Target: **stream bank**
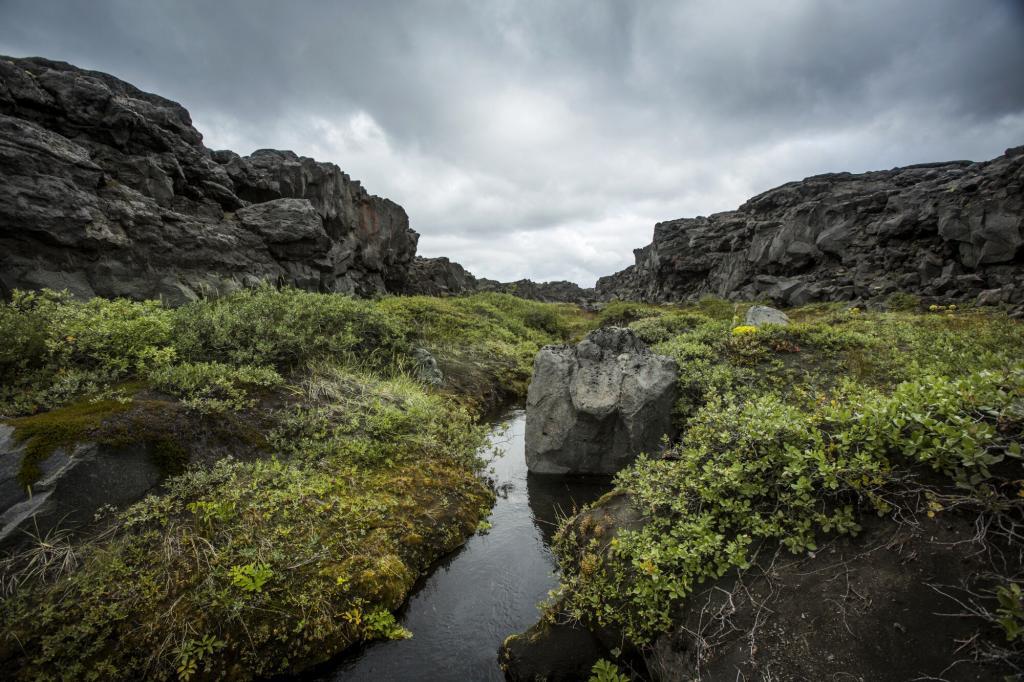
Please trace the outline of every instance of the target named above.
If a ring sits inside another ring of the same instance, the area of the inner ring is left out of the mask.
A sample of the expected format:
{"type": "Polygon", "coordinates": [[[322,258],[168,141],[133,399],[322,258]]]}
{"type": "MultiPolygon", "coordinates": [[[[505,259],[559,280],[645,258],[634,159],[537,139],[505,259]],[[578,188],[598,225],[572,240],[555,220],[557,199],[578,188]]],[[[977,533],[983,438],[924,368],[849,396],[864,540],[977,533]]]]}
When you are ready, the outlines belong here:
{"type": "Polygon", "coordinates": [[[524,630],[540,616],[538,605],[557,584],[556,564],[549,547],[559,516],[569,514],[609,490],[610,480],[603,478],[582,479],[528,475],[524,455],[525,411],[514,408],[494,425],[485,456],[499,497],[488,520],[492,525],[489,531],[473,536],[462,548],[440,562],[420,584],[399,614],[400,624],[414,633],[412,639],[374,642],[324,668],[310,679],[328,682],[372,680],[434,681],[439,680],[504,680],[497,659],[497,649],[508,635],[524,630]]]}

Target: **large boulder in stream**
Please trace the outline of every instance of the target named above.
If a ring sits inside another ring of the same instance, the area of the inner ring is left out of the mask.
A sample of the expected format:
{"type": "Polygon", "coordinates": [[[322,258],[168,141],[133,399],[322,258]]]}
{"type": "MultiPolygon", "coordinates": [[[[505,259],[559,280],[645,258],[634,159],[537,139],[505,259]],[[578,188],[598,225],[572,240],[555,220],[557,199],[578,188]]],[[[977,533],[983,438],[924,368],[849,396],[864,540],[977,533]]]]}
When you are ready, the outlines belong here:
{"type": "Polygon", "coordinates": [[[576,346],[547,346],[537,355],[527,400],[526,459],[530,472],[548,474],[611,474],[630,464],[641,452],[652,453],[657,451],[664,436],[673,434],[672,414],[677,392],[678,366],[672,358],[655,354],[629,329],[611,327],[595,330],[576,346]]]}

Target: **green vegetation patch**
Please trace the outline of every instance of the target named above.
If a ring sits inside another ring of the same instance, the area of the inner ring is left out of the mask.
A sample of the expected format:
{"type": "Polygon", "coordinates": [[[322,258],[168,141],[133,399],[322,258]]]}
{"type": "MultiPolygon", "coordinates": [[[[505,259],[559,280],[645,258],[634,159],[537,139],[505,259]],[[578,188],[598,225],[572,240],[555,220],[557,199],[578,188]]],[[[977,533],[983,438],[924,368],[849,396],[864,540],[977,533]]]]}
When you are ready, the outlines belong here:
{"type": "MultiPolygon", "coordinates": [[[[1024,429],[1024,325],[999,314],[943,308],[921,313],[870,313],[833,306],[815,306],[789,312],[794,324],[732,333],[740,320],[704,315],[698,308],[666,309],[631,323],[634,331],[680,363],[682,396],[677,414],[684,436],[659,459],[643,457],[616,477],[616,493],[595,504],[593,511],[625,499],[641,521],[610,528],[593,524],[590,510],[564,524],[556,538],[563,579],[556,608],[592,626],[614,628],[635,644],[644,644],[673,626],[673,617],[700,584],[748,567],[765,547],[781,547],[793,553],[814,552],[823,537],[858,534],[864,515],[898,518],[946,513],[974,515],[985,529],[981,540],[999,556],[1009,548],[1017,553],[1024,521],[1024,493],[1021,488],[1021,442],[1024,429]]],[[[1001,624],[1011,643],[1018,637],[1013,587],[1020,584],[1019,568],[993,566],[993,580],[1005,586],[990,595],[992,625],[1001,624]]]]}
{"type": "Polygon", "coordinates": [[[401,604],[417,577],[439,554],[457,547],[475,528],[492,499],[490,492],[469,469],[441,460],[416,461],[382,471],[354,466],[288,465],[276,460],[244,463],[224,458],[208,470],[195,470],[172,481],[166,494],[146,499],[118,517],[101,541],[75,546],[76,568],[55,580],[24,585],[3,603],[5,626],[13,638],[5,646],[21,648],[19,676],[33,679],[59,673],[67,679],[128,679],[249,678],[300,669],[362,640],[403,635],[388,612],[401,604]]]}
{"type": "Polygon", "coordinates": [[[478,529],[494,499],[480,475],[479,450],[487,438],[477,414],[503,398],[525,393],[533,358],[542,345],[574,339],[591,323],[578,309],[490,294],[444,300],[418,297],[369,300],[265,287],[169,310],[154,302],[77,301],[53,292],[18,294],[0,308],[0,337],[14,340],[0,352],[0,409],[28,445],[24,482],[36,480],[39,462],[56,450],[85,440],[116,446],[146,443],[172,475],[163,491],[120,511],[110,511],[90,532],[73,539],[58,533],[2,561],[0,662],[19,679],[244,679],[298,671],[366,639],[408,637],[392,615],[423,570],[478,529]],[[418,378],[417,348],[428,348],[446,374],[444,387],[428,386],[418,378]]]}

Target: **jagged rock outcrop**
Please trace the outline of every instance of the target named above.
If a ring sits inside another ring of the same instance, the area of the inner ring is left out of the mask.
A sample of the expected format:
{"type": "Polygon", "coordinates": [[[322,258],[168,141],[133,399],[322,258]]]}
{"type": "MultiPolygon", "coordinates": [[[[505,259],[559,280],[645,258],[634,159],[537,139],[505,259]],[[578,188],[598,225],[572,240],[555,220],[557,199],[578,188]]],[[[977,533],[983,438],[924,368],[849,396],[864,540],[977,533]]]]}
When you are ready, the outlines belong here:
{"type": "Polygon", "coordinates": [[[662,437],[675,435],[672,417],[677,391],[678,366],[672,358],[655,354],[628,328],[606,327],[591,332],[577,346],[546,346],[536,356],[531,384],[528,389],[525,452],[527,466],[531,472],[549,474],[612,474],[627,466],[642,452],[653,454],[660,450],[662,437]]]}
{"type": "Polygon", "coordinates": [[[983,295],[987,302],[1024,305],[1024,149],[1019,146],[988,162],[954,161],[857,174],[843,173],[820,175],[784,185],[754,197],[734,211],[656,224],[652,244],[635,251],[635,265],[598,281],[597,290],[600,297],[674,302],[709,295],[748,300],[769,299],[783,305],[877,297],[898,291],[945,299],[974,300],[983,295]]]}
{"type": "Polygon", "coordinates": [[[417,256],[411,264],[404,292],[410,295],[451,296],[472,293],[478,290],[479,281],[460,264],[445,257],[429,258],[417,256]]]}
{"type": "Polygon", "coordinates": [[[19,59],[0,57],[0,232],[0,295],[13,289],[66,288],[79,296],[161,297],[170,303],[182,303],[205,291],[224,292],[263,281],[290,284],[312,290],[370,294],[403,289],[418,239],[400,205],[370,194],[337,167],[284,151],[260,150],[247,157],[206,149],[186,110],[177,103],[142,91],[112,76],[39,58],[19,59]]]}

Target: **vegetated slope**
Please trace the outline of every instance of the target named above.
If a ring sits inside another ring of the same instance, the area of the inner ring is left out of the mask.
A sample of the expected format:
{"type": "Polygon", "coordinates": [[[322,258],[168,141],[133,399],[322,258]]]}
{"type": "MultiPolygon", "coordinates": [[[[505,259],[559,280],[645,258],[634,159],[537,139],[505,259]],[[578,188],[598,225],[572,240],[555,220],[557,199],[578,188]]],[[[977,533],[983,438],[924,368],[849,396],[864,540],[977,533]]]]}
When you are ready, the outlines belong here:
{"type": "Polygon", "coordinates": [[[991,161],[976,163],[965,161],[925,164],[859,174],[833,173],[791,182],[752,198],[734,211],[656,224],[652,244],[634,251],[636,264],[598,281],[596,294],[603,299],[683,301],[707,294],[738,300],[772,299],[778,304],[794,306],[810,302],[867,299],[897,291],[950,300],[1011,303],[1020,310],[1024,299],[1024,149],[1020,146],[991,161]]]}
{"type": "Polygon", "coordinates": [[[523,394],[533,356],[542,344],[572,338],[586,321],[573,309],[489,293],[460,299],[386,298],[371,302],[338,295],[262,288],[170,309],[153,302],[75,300],[54,292],[18,293],[0,308],[0,413],[30,447],[21,471],[28,485],[54,449],[81,440],[157,438],[177,447],[176,464],[188,469],[167,479],[158,492],[125,509],[103,509],[94,524],[72,535],[57,530],[3,559],[0,666],[15,679],[135,679],[250,678],[306,668],[364,640],[406,636],[390,614],[433,560],[462,543],[487,513],[494,496],[478,475],[476,453],[486,434],[474,416],[502,397],[523,394]],[[215,461],[182,433],[231,424],[249,436],[226,457],[215,461]],[[160,420],[121,422],[124,416],[156,402],[173,411],[182,429],[168,431],[160,420]],[[422,380],[423,347],[433,354],[446,374],[440,387],[422,380]]]}
{"type": "Polygon", "coordinates": [[[538,667],[527,663],[561,637],[580,638],[572,622],[590,630],[606,657],[648,679],[829,679],[842,675],[871,680],[940,679],[996,679],[1024,671],[1024,496],[1021,445],[1024,435],[1024,325],[999,313],[937,305],[923,312],[868,313],[831,304],[790,310],[795,325],[758,329],[738,325],[745,307],[707,301],[687,309],[616,303],[602,314],[625,321],[658,352],[673,356],[681,366],[678,417],[684,436],[661,456],[643,458],[617,476],[615,491],[564,524],[556,538],[563,584],[543,623],[505,646],[503,662],[513,676],[538,667]]]}
{"type": "Polygon", "coordinates": [[[206,149],[186,110],[177,103],[143,91],[112,76],[40,58],[18,59],[0,56],[0,271],[0,295],[6,297],[13,289],[69,289],[78,297],[160,298],[178,304],[205,292],[227,292],[266,281],[317,291],[334,291],[367,295],[402,290],[418,239],[401,205],[370,194],[337,167],[285,151],[259,150],[248,156],[206,149]]]}

